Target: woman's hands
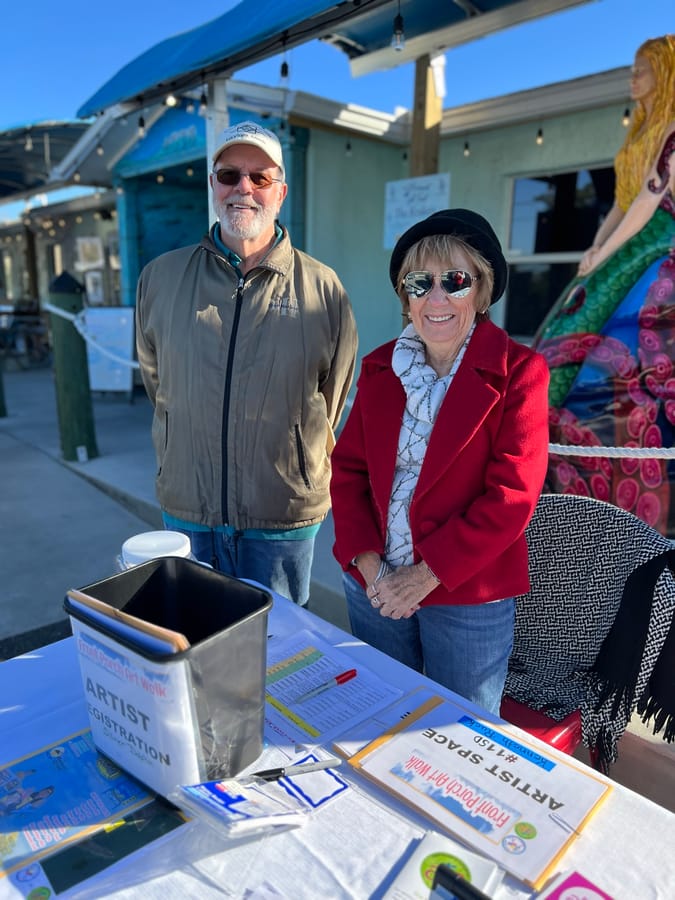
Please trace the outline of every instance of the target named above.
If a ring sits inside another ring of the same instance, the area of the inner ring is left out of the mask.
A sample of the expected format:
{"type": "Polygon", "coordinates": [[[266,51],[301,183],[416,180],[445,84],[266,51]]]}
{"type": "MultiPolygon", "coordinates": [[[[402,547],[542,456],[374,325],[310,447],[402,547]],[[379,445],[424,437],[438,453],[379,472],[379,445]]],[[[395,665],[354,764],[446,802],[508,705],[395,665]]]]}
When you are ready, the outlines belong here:
{"type": "Polygon", "coordinates": [[[423,561],[416,565],[399,567],[369,585],[366,592],[374,608],[377,608],[382,616],[394,619],[409,618],[418,610],[423,599],[439,585],[439,581],[423,561]]]}

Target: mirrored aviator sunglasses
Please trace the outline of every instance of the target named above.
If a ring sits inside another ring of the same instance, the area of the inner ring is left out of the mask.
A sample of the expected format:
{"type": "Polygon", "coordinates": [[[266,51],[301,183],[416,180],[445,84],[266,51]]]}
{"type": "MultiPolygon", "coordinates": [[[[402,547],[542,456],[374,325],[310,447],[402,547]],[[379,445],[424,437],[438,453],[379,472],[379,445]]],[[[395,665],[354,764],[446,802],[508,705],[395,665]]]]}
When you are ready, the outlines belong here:
{"type": "Polygon", "coordinates": [[[272,177],[263,172],[246,172],[236,169],[222,168],[213,172],[216,179],[221,185],[233,187],[239,184],[243,177],[247,177],[253,186],[257,189],[264,189],[269,187],[274,183],[280,183],[281,179],[272,177]]]}
{"type": "Polygon", "coordinates": [[[429,271],[411,271],[404,277],[403,282],[406,293],[411,297],[419,299],[427,295],[433,288],[435,276],[439,278],[442,289],[449,296],[459,299],[467,296],[470,292],[474,282],[480,280],[480,274],[474,275],[463,270],[456,270],[452,269],[441,272],[438,276],[429,271]]]}

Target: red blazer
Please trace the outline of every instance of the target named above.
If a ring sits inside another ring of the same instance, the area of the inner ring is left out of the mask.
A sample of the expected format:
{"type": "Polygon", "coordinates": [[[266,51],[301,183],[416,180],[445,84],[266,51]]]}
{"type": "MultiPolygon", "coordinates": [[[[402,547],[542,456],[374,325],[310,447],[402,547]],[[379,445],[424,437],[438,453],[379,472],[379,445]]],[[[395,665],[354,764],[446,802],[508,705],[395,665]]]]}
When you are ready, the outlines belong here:
{"type": "MultiPolygon", "coordinates": [[[[424,604],[476,604],[518,595],[529,590],[527,551],[524,530],[534,510],[543,485],[548,459],[548,368],[543,356],[516,342],[490,321],[478,322],[461,364],[439,409],[409,511],[415,563],[423,559],[442,583],[425,599],[424,604]]],[[[342,568],[364,582],[351,560],[362,551],[383,554],[388,510],[405,399],[403,387],[391,367],[394,340],[374,350],[363,359],[355,402],[332,454],[331,495],[336,537],[334,553],[342,568]]]]}

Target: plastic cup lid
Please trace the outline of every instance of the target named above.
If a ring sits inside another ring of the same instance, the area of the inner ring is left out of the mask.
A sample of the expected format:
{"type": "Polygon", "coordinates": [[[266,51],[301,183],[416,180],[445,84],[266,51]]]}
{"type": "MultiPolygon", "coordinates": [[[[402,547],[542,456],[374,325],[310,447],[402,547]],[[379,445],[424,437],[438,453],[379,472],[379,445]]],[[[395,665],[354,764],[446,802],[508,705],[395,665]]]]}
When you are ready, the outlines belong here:
{"type": "Polygon", "coordinates": [[[191,552],[190,539],[182,533],[173,531],[151,531],[132,536],[125,541],[122,546],[122,558],[125,565],[130,566],[161,557],[168,556],[188,557],[191,552]]]}

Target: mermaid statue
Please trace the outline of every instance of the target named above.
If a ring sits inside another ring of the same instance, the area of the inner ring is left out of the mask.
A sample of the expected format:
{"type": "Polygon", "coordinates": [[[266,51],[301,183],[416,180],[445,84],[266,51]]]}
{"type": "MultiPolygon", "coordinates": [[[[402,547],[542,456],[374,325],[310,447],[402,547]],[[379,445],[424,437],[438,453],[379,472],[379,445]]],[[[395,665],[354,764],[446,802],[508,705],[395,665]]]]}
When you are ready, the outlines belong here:
{"type": "MultiPolygon", "coordinates": [[[[550,441],[555,444],[623,448],[672,448],[675,423],[675,34],[648,40],[637,49],[631,76],[631,97],[635,103],[624,144],[615,158],[615,201],[579,265],[578,272],[544,320],[535,339],[535,347],[546,356],[551,372],[549,399],[550,441]]],[[[551,453],[545,491],[589,495],[615,504],[635,514],[663,533],[675,537],[675,459],[632,456],[587,456],[551,453]]]]}

